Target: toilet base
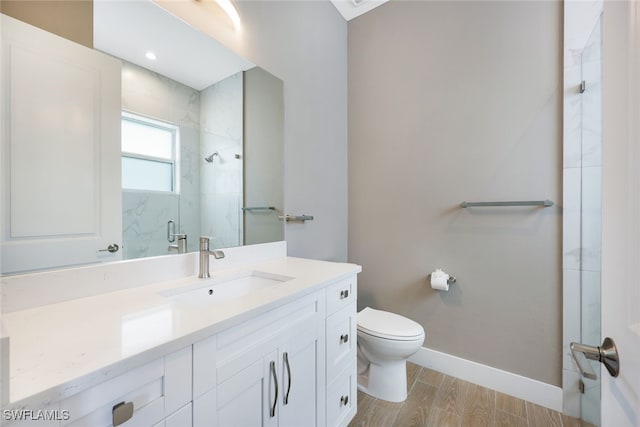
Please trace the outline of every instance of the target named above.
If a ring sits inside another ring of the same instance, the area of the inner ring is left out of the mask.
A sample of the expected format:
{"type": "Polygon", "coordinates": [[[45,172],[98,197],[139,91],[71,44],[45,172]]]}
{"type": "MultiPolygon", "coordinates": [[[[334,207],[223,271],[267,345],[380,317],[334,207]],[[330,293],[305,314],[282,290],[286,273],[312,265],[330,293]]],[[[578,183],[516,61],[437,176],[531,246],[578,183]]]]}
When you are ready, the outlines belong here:
{"type": "Polygon", "coordinates": [[[406,360],[396,360],[394,361],[386,361],[384,366],[377,365],[373,363],[369,364],[367,372],[358,376],[358,390],[378,399],[396,403],[405,401],[407,397],[407,389],[406,360]]]}

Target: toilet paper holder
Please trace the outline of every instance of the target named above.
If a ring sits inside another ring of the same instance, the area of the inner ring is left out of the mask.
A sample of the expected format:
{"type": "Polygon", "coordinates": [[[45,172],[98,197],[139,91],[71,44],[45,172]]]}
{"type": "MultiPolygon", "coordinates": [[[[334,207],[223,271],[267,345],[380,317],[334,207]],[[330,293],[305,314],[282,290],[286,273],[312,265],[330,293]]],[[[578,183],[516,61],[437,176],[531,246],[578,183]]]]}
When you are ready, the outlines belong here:
{"type": "Polygon", "coordinates": [[[433,273],[432,271],[431,276],[438,275],[447,275],[448,277],[447,281],[447,285],[451,285],[456,283],[456,277],[452,275],[449,275],[439,268],[437,268],[433,273]]]}
{"type": "Polygon", "coordinates": [[[456,283],[457,281],[456,277],[452,275],[447,274],[441,268],[435,268],[437,269],[430,274],[431,278],[431,287],[437,290],[448,291],[450,286],[456,283]]]}

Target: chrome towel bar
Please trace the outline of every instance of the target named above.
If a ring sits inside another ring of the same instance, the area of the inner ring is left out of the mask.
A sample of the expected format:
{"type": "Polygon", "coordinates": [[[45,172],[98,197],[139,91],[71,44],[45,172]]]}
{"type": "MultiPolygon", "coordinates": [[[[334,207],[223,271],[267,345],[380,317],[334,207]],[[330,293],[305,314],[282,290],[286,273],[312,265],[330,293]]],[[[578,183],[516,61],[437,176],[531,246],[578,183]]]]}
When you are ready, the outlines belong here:
{"type": "Polygon", "coordinates": [[[249,211],[247,212],[256,211],[269,210],[274,211],[276,207],[272,206],[260,206],[258,207],[246,207],[240,208],[244,211],[249,211]]]}
{"type": "Polygon", "coordinates": [[[461,208],[474,207],[497,207],[520,206],[533,206],[550,207],[554,205],[553,201],[547,200],[541,200],[539,201],[503,201],[481,202],[471,202],[463,201],[460,205],[461,208]]]}
{"type": "Polygon", "coordinates": [[[314,219],[314,217],[309,215],[300,215],[296,216],[292,215],[285,215],[283,216],[278,216],[278,219],[283,220],[287,222],[302,222],[309,221],[314,219]]]}

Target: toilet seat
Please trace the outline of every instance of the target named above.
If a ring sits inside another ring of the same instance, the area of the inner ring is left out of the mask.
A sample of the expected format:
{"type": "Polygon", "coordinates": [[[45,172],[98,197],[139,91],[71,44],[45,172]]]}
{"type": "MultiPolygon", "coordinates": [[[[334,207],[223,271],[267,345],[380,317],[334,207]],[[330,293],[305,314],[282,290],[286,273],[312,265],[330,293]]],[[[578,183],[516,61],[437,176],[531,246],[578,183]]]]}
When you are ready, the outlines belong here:
{"type": "Polygon", "coordinates": [[[400,341],[424,340],[424,330],[422,326],[416,322],[412,320],[394,313],[374,309],[367,307],[357,314],[357,328],[359,332],[379,338],[400,341]]]}

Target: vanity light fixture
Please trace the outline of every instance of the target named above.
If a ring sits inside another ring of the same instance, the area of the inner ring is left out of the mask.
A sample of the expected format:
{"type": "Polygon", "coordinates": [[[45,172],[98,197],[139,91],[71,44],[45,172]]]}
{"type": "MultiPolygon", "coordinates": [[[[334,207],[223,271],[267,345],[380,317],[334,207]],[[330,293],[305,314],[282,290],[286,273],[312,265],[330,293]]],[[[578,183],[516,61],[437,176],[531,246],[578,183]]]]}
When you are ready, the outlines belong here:
{"type": "MultiPolygon", "coordinates": [[[[235,30],[237,30],[240,26],[240,17],[236,9],[231,0],[213,0],[226,14],[232,22],[235,30]]],[[[206,0],[195,0],[198,1],[208,1],[206,0]]]]}
{"type": "Polygon", "coordinates": [[[235,29],[238,29],[240,25],[240,17],[236,9],[231,0],[214,0],[225,12],[229,17],[233,23],[235,29]]]}
{"type": "Polygon", "coordinates": [[[156,54],[155,53],[151,51],[147,51],[145,54],[145,57],[150,60],[156,60],[157,58],[156,54]]]}

